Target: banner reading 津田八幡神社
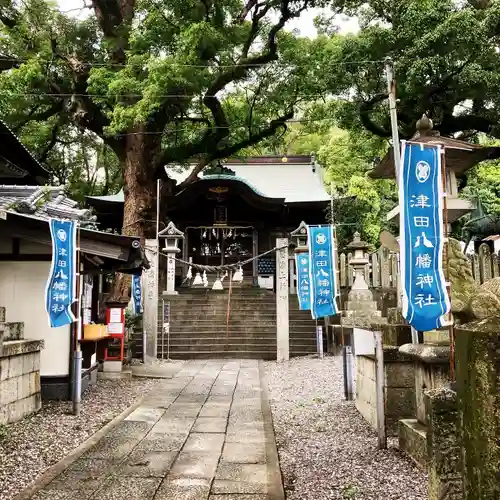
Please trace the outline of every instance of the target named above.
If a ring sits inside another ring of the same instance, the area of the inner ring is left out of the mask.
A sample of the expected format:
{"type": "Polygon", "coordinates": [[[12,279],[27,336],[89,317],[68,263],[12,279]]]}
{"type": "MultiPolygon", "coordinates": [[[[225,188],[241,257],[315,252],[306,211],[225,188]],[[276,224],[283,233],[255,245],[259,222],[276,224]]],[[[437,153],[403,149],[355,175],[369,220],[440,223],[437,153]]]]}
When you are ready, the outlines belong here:
{"type": "Polygon", "coordinates": [[[308,234],[310,269],[311,297],[311,311],[313,319],[336,315],[338,311],[336,300],[336,273],[334,243],[334,229],[332,225],[327,225],[323,226],[308,226],[308,234]]]}
{"type": "Polygon", "coordinates": [[[300,252],[295,254],[296,267],[297,273],[297,293],[299,304],[299,310],[311,310],[311,293],[310,272],[309,265],[310,261],[308,252],[300,252]]]}
{"type": "Polygon", "coordinates": [[[134,315],[135,314],[137,315],[142,313],[142,292],[141,275],[135,275],[135,273],[132,277],[132,299],[134,315]]]}
{"type": "Polygon", "coordinates": [[[450,303],[446,287],[442,263],[444,239],[443,212],[443,199],[444,195],[441,168],[441,150],[439,146],[426,146],[402,141],[401,169],[399,176],[400,235],[400,257],[402,292],[402,310],[404,318],[418,331],[427,331],[443,326],[446,314],[450,311],[450,303]]]}
{"type": "Polygon", "coordinates": [[[46,310],[49,316],[49,325],[54,328],[63,326],[74,322],[76,319],[71,309],[72,304],[76,299],[76,236],[77,224],[72,221],[65,221],[54,219],[49,220],[52,244],[52,263],[46,287],[46,310]]]}

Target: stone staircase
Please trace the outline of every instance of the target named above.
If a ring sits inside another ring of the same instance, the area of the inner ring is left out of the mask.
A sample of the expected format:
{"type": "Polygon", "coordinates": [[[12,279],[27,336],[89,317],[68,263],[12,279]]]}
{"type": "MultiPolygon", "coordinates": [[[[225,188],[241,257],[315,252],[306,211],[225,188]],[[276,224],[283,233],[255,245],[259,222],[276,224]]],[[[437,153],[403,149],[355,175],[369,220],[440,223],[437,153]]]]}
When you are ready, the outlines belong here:
{"type": "MultiPolygon", "coordinates": [[[[233,289],[230,301],[229,327],[227,329],[227,308],[229,295],[226,288],[222,293],[204,289],[182,290],[180,294],[170,300],[170,359],[215,358],[219,357],[234,358],[276,359],[276,294],[265,290],[244,287],[233,289]]],[[[290,356],[299,356],[316,353],[316,325],[309,312],[298,310],[297,296],[290,296],[290,356]]],[[[162,334],[162,325],[160,319],[158,331],[158,357],[167,357],[167,334],[162,334]]],[[[161,301],[158,318],[162,318],[161,301]]]]}

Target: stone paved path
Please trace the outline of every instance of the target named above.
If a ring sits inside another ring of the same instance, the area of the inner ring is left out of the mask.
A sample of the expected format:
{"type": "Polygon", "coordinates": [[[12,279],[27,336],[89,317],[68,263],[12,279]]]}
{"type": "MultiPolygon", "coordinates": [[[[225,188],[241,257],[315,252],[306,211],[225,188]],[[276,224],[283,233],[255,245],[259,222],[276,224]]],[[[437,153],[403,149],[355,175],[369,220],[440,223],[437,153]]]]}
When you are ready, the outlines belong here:
{"type": "Polygon", "coordinates": [[[232,361],[210,361],[188,361],[172,379],[160,382],[160,386],[147,396],[140,406],[43,489],[33,495],[32,500],[116,500],[283,500],[281,481],[266,391],[262,391],[259,362],[254,360],[232,361]]]}

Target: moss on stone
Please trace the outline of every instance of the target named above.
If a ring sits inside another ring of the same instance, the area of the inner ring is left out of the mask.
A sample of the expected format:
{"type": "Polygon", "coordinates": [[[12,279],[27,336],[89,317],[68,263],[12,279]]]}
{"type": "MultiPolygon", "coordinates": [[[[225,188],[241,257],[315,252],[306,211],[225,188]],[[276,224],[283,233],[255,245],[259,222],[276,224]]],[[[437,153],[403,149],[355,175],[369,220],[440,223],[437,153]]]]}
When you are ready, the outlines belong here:
{"type": "Polygon", "coordinates": [[[500,436],[500,333],[500,323],[498,318],[475,322],[457,330],[456,343],[456,367],[458,399],[461,423],[460,434],[462,445],[462,454],[464,478],[465,500],[498,500],[500,496],[500,447],[498,443],[500,436]]]}

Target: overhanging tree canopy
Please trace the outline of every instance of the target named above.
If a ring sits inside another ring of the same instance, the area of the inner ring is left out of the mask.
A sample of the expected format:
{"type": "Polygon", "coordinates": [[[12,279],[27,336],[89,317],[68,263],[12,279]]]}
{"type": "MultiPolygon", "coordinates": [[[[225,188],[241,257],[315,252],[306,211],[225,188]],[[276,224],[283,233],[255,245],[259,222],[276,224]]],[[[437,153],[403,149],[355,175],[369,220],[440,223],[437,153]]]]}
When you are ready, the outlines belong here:
{"type": "Polygon", "coordinates": [[[387,89],[383,71],[383,59],[389,56],[394,60],[397,79],[398,115],[401,137],[408,138],[414,134],[416,121],[425,113],[433,119],[435,128],[443,135],[459,134],[467,138],[479,131],[500,138],[499,116],[500,112],[500,2],[493,0],[366,0],[343,0],[338,2],[342,10],[359,18],[361,29],[358,34],[343,38],[333,37],[330,43],[330,65],[325,84],[337,95],[343,95],[346,99],[334,109],[341,126],[348,129],[355,127],[364,128],[379,136],[390,137],[391,131],[386,99],[387,89]]]}
{"type": "Polygon", "coordinates": [[[46,0],[24,0],[20,3],[3,2],[0,8],[1,31],[0,48],[0,86],[1,108],[9,110],[9,121],[20,129],[31,121],[42,123],[47,131],[44,147],[50,149],[56,145],[63,129],[70,127],[96,134],[114,151],[121,165],[125,192],[123,233],[144,236],[152,225],[156,177],[163,177],[165,194],[174,188],[165,173],[164,164],[185,162],[193,157],[198,159],[198,167],[186,182],[192,181],[197,172],[213,160],[229,156],[244,148],[274,136],[294,114],[298,104],[320,93],[314,76],[324,39],[314,41],[299,38],[284,30],[285,24],[308,8],[326,4],[321,0],[91,0],[91,17],[79,21],[60,13],[46,0]]]}

